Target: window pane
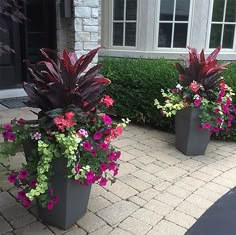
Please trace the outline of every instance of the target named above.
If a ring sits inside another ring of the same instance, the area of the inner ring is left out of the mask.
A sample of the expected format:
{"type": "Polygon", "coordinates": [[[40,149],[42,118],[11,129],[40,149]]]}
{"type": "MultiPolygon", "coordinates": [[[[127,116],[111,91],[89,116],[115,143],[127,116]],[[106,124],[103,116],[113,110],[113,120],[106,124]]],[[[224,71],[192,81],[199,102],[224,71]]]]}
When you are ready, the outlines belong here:
{"type": "Polygon", "coordinates": [[[159,32],[158,43],[158,47],[171,47],[171,43],[172,27],[172,23],[160,23],[159,26],[159,32]]]}
{"type": "Polygon", "coordinates": [[[124,20],[124,0],[114,0],[114,11],[113,9],[114,16],[114,20],[124,20]]]}
{"type": "Polygon", "coordinates": [[[233,25],[225,25],[224,28],[223,43],[222,48],[228,48],[232,49],[233,48],[234,34],[235,30],[235,26],[233,25]]]}
{"type": "Polygon", "coordinates": [[[123,46],[123,23],[114,23],[113,26],[113,45],[116,46],[123,46]]]}
{"type": "Polygon", "coordinates": [[[178,48],[184,48],[186,47],[187,37],[188,24],[186,23],[176,23],[175,25],[174,34],[174,38],[173,47],[178,48]]]}
{"type": "Polygon", "coordinates": [[[126,23],[125,36],[125,46],[135,46],[136,42],[136,23],[126,23]]]}
{"type": "Polygon", "coordinates": [[[182,21],[188,21],[189,13],[190,0],[176,0],[176,11],[175,20],[182,21]]]}
{"type": "Polygon", "coordinates": [[[236,22],[236,1],[234,0],[229,0],[227,1],[226,16],[225,21],[228,22],[236,22]]]}
{"type": "Polygon", "coordinates": [[[126,0],[126,20],[136,20],[137,6],[137,0],[126,0]]]}
{"type": "Polygon", "coordinates": [[[172,21],[173,19],[174,4],[174,0],[161,0],[160,15],[160,20],[165,20],[172,21]]]}
{"type": "Polygon", "coordinates": [[[220,24],[212,24],[211,28],[210,43],[210,48],[214,48],[218,47],[221,43],[221,39],[222,25],[220,24]]]}
{"type": "Polygon", "coordinates": [[[225,0],[214,0],[213,12],[212,21],[222,22],[223,21],[223,17],[224,9],[225,0]]]}

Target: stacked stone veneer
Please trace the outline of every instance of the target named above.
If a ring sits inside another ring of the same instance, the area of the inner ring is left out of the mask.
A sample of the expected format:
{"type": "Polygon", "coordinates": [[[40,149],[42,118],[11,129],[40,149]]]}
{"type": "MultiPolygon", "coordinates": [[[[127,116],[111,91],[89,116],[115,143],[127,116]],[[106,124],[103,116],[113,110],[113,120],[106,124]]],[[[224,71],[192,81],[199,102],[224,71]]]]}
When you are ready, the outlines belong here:
{"type": "MultiPolygon", "coordinates": [[[[74,0],[74,27],[75,33],[74,31],[75,40],[74,49],[77,53],[78,57],[99,46],[100,46],[101,36],[101,0],[74,0]]],[[[95,64],[97,60],[97,56],[94,61],[95,64]]]]}

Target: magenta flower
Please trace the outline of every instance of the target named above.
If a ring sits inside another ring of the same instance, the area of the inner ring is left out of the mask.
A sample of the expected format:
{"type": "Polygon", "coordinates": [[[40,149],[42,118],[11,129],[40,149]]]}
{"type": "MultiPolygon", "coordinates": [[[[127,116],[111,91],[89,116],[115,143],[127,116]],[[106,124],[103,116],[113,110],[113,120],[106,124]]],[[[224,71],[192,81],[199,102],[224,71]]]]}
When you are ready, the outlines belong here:
{"type": "Polygon", "coordinates": [[[113,128],[109,128],[105,129],[104,133],[105,135],[109,135],[111,133],[112,129],[113,128]]]}
{"type": "Polygon", "coordinates": [[[111,162],[112,161],[115,159],[115,153],[112,151],[111,151],[108,156],[108,158],[111,162]]]}
{"type": "Polygon", "coordinates": [[[47,205],[47,209],[50,210],[52,210],[54,206],[55,205],[54,200],[50,200],[47,205]]]}
{"type": "Polygon", "coordinates": [[[9,183],[15,183],[15,182],[17,178],[16,174],[12,173],[10,175],[9,173],[8,179],[9,183]]]}
{"type": "Polygon", "coordinates": [[[119,168],[115,168],[114,171],[113,176],[116,176],[118,174],[119,168]]]}
{"type": "Polygon", "coordinates": [[[112,119],[106,114],[102,117],[105,125],[110,125],[112,123],[112,119]]]}
{"type": "Polygon", "coordinates": [[[222,123],[223,119],[222,121],[222,118],[217,117],[216,120],[217,123],[222,123]]]}
{"type": "Polygon", "coordinates": [[[115,170],[116,166],[116,163],[115,162],[111,162],[108,166],[108,169],[111,170],[115,170]]]}
{"type": "Polygon", "coordinates": [[[93,157],[97,156],[97,151],[94,149],[92,149],[91,153],[93,157]]]}
{"type": "Polygon", "coordinates": [[[85,149],[86,151],[91,150],[91,145],[89,141],[85,141],[83,144],[84,151],[85,149]]]}
{"type": "Polygon", "coordinates": [[[24,200],[26,197],[26,192],[23,190],[22,190],[18,192],[17,197],[19,200],[24,200]]]}
{"type": "Polygon", "coordinates": [[[98,131],[94,133],[93,138],[95,140],[100,140],[101,139],[103,135],[102,132],[98,131]]]}
{"type": "Polygon", "coordinates": [[[107,169],[107,164],[104,162],[100,164],[100,170],[101,172],[105,172],[107,169]]]}
{"type": "Polygon", "coordinates": [[[17,121],[17,124],[22,126],[23,125],[25,124],[25,120],[23,118],[19,118],[17,121]]]}
{"type": "Polygon", "coordinates": [[[217,107],[215,110],[215,113],[219,113],[220,111],[219,107],[218,109],[217,107]]]}
{"type": "Polygon", "coordinates": [[[6,130],[2,132],[2,135],[4,139],[8,139],[8,130],[7,132],[6,130]]]}
{"type": "Polygon", "coordinates": [[[99,183],[100,186],[105,187],[106,185],[108,180],[106,178],[102,177],[99,183]]]}
{"type": "Polygon", "coordinates": [[[29,208],[30,207],[32,203],[29,199],[30,198],[25,197],[23,200],[23,205],[27,208],[29,208]]]}
{"type": "Polygon", "coordinates": [[[16,138],[16,134],[12,132],[8,132],[7,135],[7,139],[11,141],[14,141],[16,138]]]}
{"type": "Polygon", "coordinates": [[[108,144],[104,143],[100,143],[102,144],[99,144],[99,147],[104,150],[108,150],[108,146],[109,148],[108,144]]]}
{"type": "Polygon", "coordinates": [[[210,123],[205,123],[204,126],[205,129],[210,129],[211,127],[210,123]]]}
{"type": "Polygon", "coordinates": [[[119,159],[121,155],[121,151],[118,151],[116,154],[115,159],[119,159]]]}
{"type": "Polygon", "coordinates": [[[54,192],[53,188],[50,188],[49,190],[49,194],[52,196],[54,192]]]}
{"type": "Polygon", "coordinates": [[[201,102],[201,100],[199,99],[195,99],[194,102],[195,107],[196,107],[200,106],[201,102]]]}
{"type": "Polygon", "coordinates": [[[95,176],[93,171],[90,171],[85,173],[86,179],[88,183],[93,183],[94,177],[95,176]]]}
{"type": "Polygon", "coordinates": [[[19,173],[19,178],[23,180],[27,177],[29,176],[29,172],[26,170],[21,170],[19,173]]]}
{"type": "Polygon", "coordinates": [[[37,180],[36,179],[32,179],[29,183],[29,184],[31,188],[35,188],[36,186],[37,180]]]}
{"type": "Polygon", "coordinates": [[[203,129],[202,125],[198,125],[198,129],[201,130],[203,129]]]}
{"type": "Polygon", "coordinates": [[[5,124],[4,123],[3,128],[8,131],[12,131],[12,125],[10,124],[5,124]]]}

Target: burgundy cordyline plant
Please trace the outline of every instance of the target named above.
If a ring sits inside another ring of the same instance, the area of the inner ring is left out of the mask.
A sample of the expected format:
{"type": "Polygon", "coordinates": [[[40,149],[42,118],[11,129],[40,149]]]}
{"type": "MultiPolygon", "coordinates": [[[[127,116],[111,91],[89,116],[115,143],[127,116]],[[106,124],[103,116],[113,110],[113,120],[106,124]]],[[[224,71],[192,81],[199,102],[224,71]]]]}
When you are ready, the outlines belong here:
{"type": "Polygon", "coordinates": [[[47,207],[50,211],[59,200],[61,195],[56,195],[50,181],[50,177],[54,174],[52,166],[53,160],[60,158],[65,159],[65,167],[67,171],[66,177],[76,181],[79,184],[86,185],[97,183],[101,186],[106,186],[109,179],[113,182],[113,177],[117,175],[119,168],[118,159],[120,158],[121,152],[115,149],[111,144],[111,140],[122,134],[124,128],[129,121],[124,119],[122,123],[116,123],[112,119],[106,112],[113,104],[113,99],[108,95],[103,94],[104,89],[110,84],[110,80],[99,74],[100,64],[88,68],[99,48],[98,48],[77,59],[75,52],[68,52],[64,50],[62,57],[47,49],[40,50],[46,59],[35,64],[27,63],[29,71],[31,75],[31,81],[24,83],[24,87],[30,99],[29,104],[33,107],[41,108],[36,122],[30,122],[23,119],[15,119],[9,124],[0,126],[5,142],[0,145],[0,159],[5,158],[16,153],[19,148],[23,146],[26,151],[28,142],[36,146],[35,150],[29,154],[25,151],[27,162],[19,172],[13,171],[8,177],[9,182],[22,189],[18,192],[18,198],[26,207],[30,206],[33,199],[37,199],[39,203],[42,207],[47,207]]]}
{"type": "Polygon", "coordinates": [[[189,57],[182,56],[185,63],[185,67],[178,62],[176,63],[176,67],[179,72],[179,81],[175,88],[170,89],[166,92],[162,90],[162,94],[165,99],[164,105],[161,105],[159,101],[155,99],[155,104],[162,113],[168,117],[175,115],[177,111],[189,107],[199,108],[201,111],[200,117],[201,121],[200,129],[204,128],[208,130],[212,133],[217,133],[220,131],[229,131],[236,113],[236,109],[232,102],[232,97],[235,95],[233,91],[226,83],[222,75],[223,71],[229,63],[223,64],[218,64],[218,60],[216,58],[220,51],[221,47],[216,48],[206,59],[205,57],[203,49],[199,55],[195,48],[187,47],[189,51],[189,57]]]}

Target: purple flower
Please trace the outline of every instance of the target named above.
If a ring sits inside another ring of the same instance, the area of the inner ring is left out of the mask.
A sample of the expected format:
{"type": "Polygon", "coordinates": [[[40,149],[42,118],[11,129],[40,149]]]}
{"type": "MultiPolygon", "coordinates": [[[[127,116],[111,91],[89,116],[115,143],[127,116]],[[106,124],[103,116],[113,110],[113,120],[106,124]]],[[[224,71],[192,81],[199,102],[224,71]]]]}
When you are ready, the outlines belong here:
{"type": "Polygon", "coordinates": [[[19,173],[19,178],[23,180],[27,177],[29,176],[29,172],[26,170],[21,170],[19,173]]]}
{"type": "Polygon", "coordinates": [[[4,123],[3,128],[8,131],[12,131],[12,125],[10,124],[5,124],[4,123]]]}
{"type": "Polygon", "coordinates": [[[12,132],[8,132],[7,135],[7,139],[11,141],[14,141],[16,138],[16,134],[12,132]]]}
{"type": "Polygon", "coordinates": [[[22,190],[18,192],[17,197],[19,200],[24,200],[26,197],[26,192],[23,190],[22,190]]]}
{"type": "Polygon", "coordinates": [[[15,182],[17,178],[16,174],[12,173],[10,175],[9,173],[8,180],[10,183],[15,183],[15,182]]]}
{"type": "Polygon", "coordinates": [[[100,140],[101,139],[103,135],[102,132],[98,131],[94,133],[96,134],[93,135],[93,139],[96,140],[100,140]]]}
{"type": "Polygon", "coordinates": [[[102,144],[99,144],[99,147],[104,150],[108,150],[108,146],[109,148],[108,144],[104,143],[100,143],[102,144]]]}
{"type": "Polygon", "coordinates": [[[91,150],[91,145],[89,141],[85,141],[83,144],[84,151],[85,149],[86,151],[91,150]]]}
{"type": "Polygon", "coordinates": [[[112,119],[107,115],[106,114],[102,117],[105,125],[110,125],[112,123],[112,119]]]}
{"type": "Polygon", "coordinates": [[[29,197],[28,199],[27,197],[23,199],[23,205],[27,208],[29,208],[31,205],[31,200],[30,202],[29,197]]]}

